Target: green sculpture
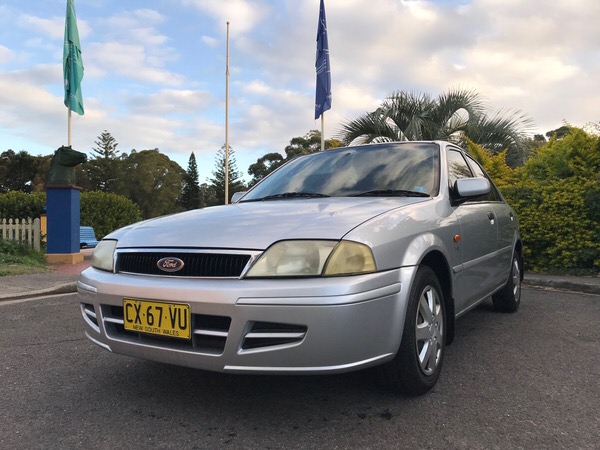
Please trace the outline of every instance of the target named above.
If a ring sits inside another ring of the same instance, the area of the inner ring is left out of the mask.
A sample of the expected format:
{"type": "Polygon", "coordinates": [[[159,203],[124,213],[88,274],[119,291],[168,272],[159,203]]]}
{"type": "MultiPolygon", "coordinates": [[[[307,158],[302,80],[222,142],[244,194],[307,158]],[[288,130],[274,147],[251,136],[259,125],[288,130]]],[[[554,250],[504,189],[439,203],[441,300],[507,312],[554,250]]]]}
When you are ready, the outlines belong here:
{"type": "Polygon", "coordinates": [[[75,166],[82,163],[86,162],[87,157],[84,153],[74,150],[69,146],[62,146],[55,151],[52,159],[47,182],[47,186],[58,186],[75,185],[75,166]]]}

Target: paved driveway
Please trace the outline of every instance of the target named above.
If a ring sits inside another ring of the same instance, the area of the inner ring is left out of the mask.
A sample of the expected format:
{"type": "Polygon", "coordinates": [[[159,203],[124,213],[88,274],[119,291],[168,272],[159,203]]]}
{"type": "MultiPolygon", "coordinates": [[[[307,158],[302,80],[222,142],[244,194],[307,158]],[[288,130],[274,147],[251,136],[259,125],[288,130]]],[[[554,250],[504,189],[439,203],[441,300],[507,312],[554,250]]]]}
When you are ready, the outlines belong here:
{"type": "Polygon", "coordinates": [[[456,342],[448,348],[442,377],[432,392],[424,397],[406,398],[381,389],[372,379],[372,372],[323,377],[273,377],[220,375],[132,359],[103,351],[83,338],[76,297],[71,295],[17,303],[0,303],[0,448],[109,448],[134,446],[152,448],[377,448],[502,449],[525,448],[597,448],[600,426],[600,296],[562,292],[525,289],[521,311],[512,315],[498,314],[486,303],[458,321],[456,342]]]}

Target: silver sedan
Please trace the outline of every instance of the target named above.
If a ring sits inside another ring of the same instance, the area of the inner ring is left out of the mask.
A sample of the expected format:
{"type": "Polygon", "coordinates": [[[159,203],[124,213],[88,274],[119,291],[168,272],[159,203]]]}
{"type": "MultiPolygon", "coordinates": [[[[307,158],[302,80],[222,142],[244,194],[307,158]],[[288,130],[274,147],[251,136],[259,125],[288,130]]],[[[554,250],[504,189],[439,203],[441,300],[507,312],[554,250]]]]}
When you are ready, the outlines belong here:
{"type": "Polygon", "coordinates": [[[173,364],[228,373],[311,374],[344,372],[376,366],[383,382],[411,395],[423,394],[434,386],[440,374],[446,346],[453,340],[455,319],[489,297],[497,309],[513,313],[519,307],[522,275],[522,249],[517,218],[480,165],[462,149],[445,141],[388,143],[341,148],[298,157],[281,167],[229,205],[206,208],[141,222],[118,230],[105,237],[94,250],[91,267],[82,273],[77,284],[87,338],[108,351],[173,364]]]}

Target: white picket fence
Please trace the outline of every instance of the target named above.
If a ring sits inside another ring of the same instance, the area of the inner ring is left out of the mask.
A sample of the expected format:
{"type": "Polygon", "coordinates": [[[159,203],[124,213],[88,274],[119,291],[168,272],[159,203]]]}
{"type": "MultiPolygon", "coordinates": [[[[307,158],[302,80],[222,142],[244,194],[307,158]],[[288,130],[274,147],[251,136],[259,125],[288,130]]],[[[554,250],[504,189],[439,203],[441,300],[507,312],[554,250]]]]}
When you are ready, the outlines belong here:
{"type": "Polygon", "coordinates": [[[41,246],[40,218],[30,219],[0,219],[0,236],[5,240],[14,240],[23,242],[28,244],[37,250],[40,250],[41,246]]]}

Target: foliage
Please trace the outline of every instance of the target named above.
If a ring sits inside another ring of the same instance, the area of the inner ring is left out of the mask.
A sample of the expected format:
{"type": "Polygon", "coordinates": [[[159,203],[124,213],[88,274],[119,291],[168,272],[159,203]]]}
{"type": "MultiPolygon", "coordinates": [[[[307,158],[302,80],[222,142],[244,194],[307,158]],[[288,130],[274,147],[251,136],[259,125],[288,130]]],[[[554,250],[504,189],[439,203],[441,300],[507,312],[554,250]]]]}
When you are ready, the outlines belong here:
{"type": "Polygon", "coordinates": [[[570,128],[568,133],[564,133],[561,139],[554,137],[537,151],[523,167],[516,171],[514,184],[503,188],[503,193],[519,215],[525,250],[525,260],[528,267],[533,270],[566,270],[581,269],[594,272],[600,271],[600,207],[598,201],[600,197],[600,141],[598,137],[587,134],[582,129],[570,128]]]}
{"type": "Polygon", "coordinates": [[[32,181],[38,169],[40,159],[30,155],[25,151],[21,151],[17,153],[10,149],[0,154],[0,192],[19,191],[28,193],[32,192],[33,186],[32,181]]]}
{"type": "MultiPolygon", "coordinates": [[[[289,145],[285,147],[286,161],[287,161],[301,155],[317,152],[321,150],[321,132],[317,130],[310,130],[305,136],[292,138],[289,145]]],[[[341,147],[343,145],[342,142],[336,139],[330,139],[324,141],[325,150],[341,147]]]]}
{"type": "Polygon", "coordinates": [[[0,237],[0,276],[15,275],[26,273],[40,272],[47,271],[43,252],[35,250],[28,245],[16,241],[4,240],[0,237]]]}
{"type": "Polygon", "coordinates": [[[118,144],[114,138],[108,131],[104,130],[94,143],[96,145],[92,149],[92,159],[85,164],[85,170],[90,182],[90,190],[98,190],[106,192],[116,192],[117,188],[117,181],[121,175],[121,165],[118,156],[119,150],[117,150],[118,144]]]}
{"type": "Polygon", "coordinates": [[[495,154],[467,139],[467,151],[481,164],[500,190],[511,183],[513,176],[513,170],[506,163],[506,150],[495,154]]]}
{"type": "Polygon", "coordinates": [[[222,204],[218,199],[213,185],[209,185],[208,183],[202,183],[199,188],[199,196],[200,208],[202,208],[213,205],[222,204]]]}
{"type": "Polygon", "coordinates": [[[277,152],[268,153],[259,158],[256,162],[250,165],[248,169],[248,174],[252,175],[253,177],[250,183],[250,187],[255,184],[277,168],[283,164],[284,160],[283,156],[277,152]]]}
{"type": "Polygon", "coordinates": [[[181,206],[186,210],[196,209],[200,207],[200,191],[198,169],[196,159],[194,154],[192,151],[188,163],[188,167],[183,179],[183,186],[180,201],[181,206]]]}
{"type": "Polygon", "coordinates": [[[520,220],[520,229],[524,245],[525,264],[528,269],[539,271],[599,271],[600,264],[600,139],[590,135],[579,129],[569,128],[566,132],[554,133],[550,141],[540,146],[522,168],[513,170],[504,161],[505,152],[494,154],[467,140],[467,149],[483,166],[498,186],[507,200],[516,210],[520,220]]]}
{"type": "Polygon", "coordinates": [[[144,219],[155,217],[166,214],[181,211],[177,201],[182,191],[184,171],[177,163],[171,160],[157,149],[138,151],[133,150],[130,155],[121,156],[123,174],[116,192],[130,199],[139,205],[144,219]]]}
{"type": "Polygon", "coordinates": [[[46,197],[45,193],[30,193],[32,194],[16,191],[11,191],[4,193],[0,193],[0,218],[24,219],[40,217],[44,209],[46,202],[46,197]]]}
{"type": "Polygon", "coordinates": [[[100,239],[114,230],[138,221],[142,220],[141,210],[134,202],[120,195],[98,191],[91,192],[82,192],[80,199],[80,224],[93,227],[97,239],[100,239]]]}
{"type": "MultiPolygon", "coordinates": [[[[215,159],[215,169],[212,173],[214,178],[210,179],[211,185],[215,195],[214,202],[216,203],[208,203],[209,206],[225,203],[225,168],[226,162],[225,145],[219,150],[215,159]]],[[[234,150],[230,147],[228,154],[228,192],[229,202],[235,192],[244,191],[246,188],[242,180],[242,175],[239,171],[238,173],[234,150]]]]}
{"type": "Polygon", "coordinates": [[[513,112],[497,113],[490,115],[479,95],[475,91],[456,89],[434,98],[427,94],[420,94],[397,91],[384,101],[378,109],[342,125],[341,137],[344,144],[412,140],[446,140],[460,144],[467,138],[496,153],[506,149],[508,164],[514,167],[522,164],[526,159],[528,147],[525,143],[525,131],[531,126],[531,120],[519,111],[513,112]]]}

